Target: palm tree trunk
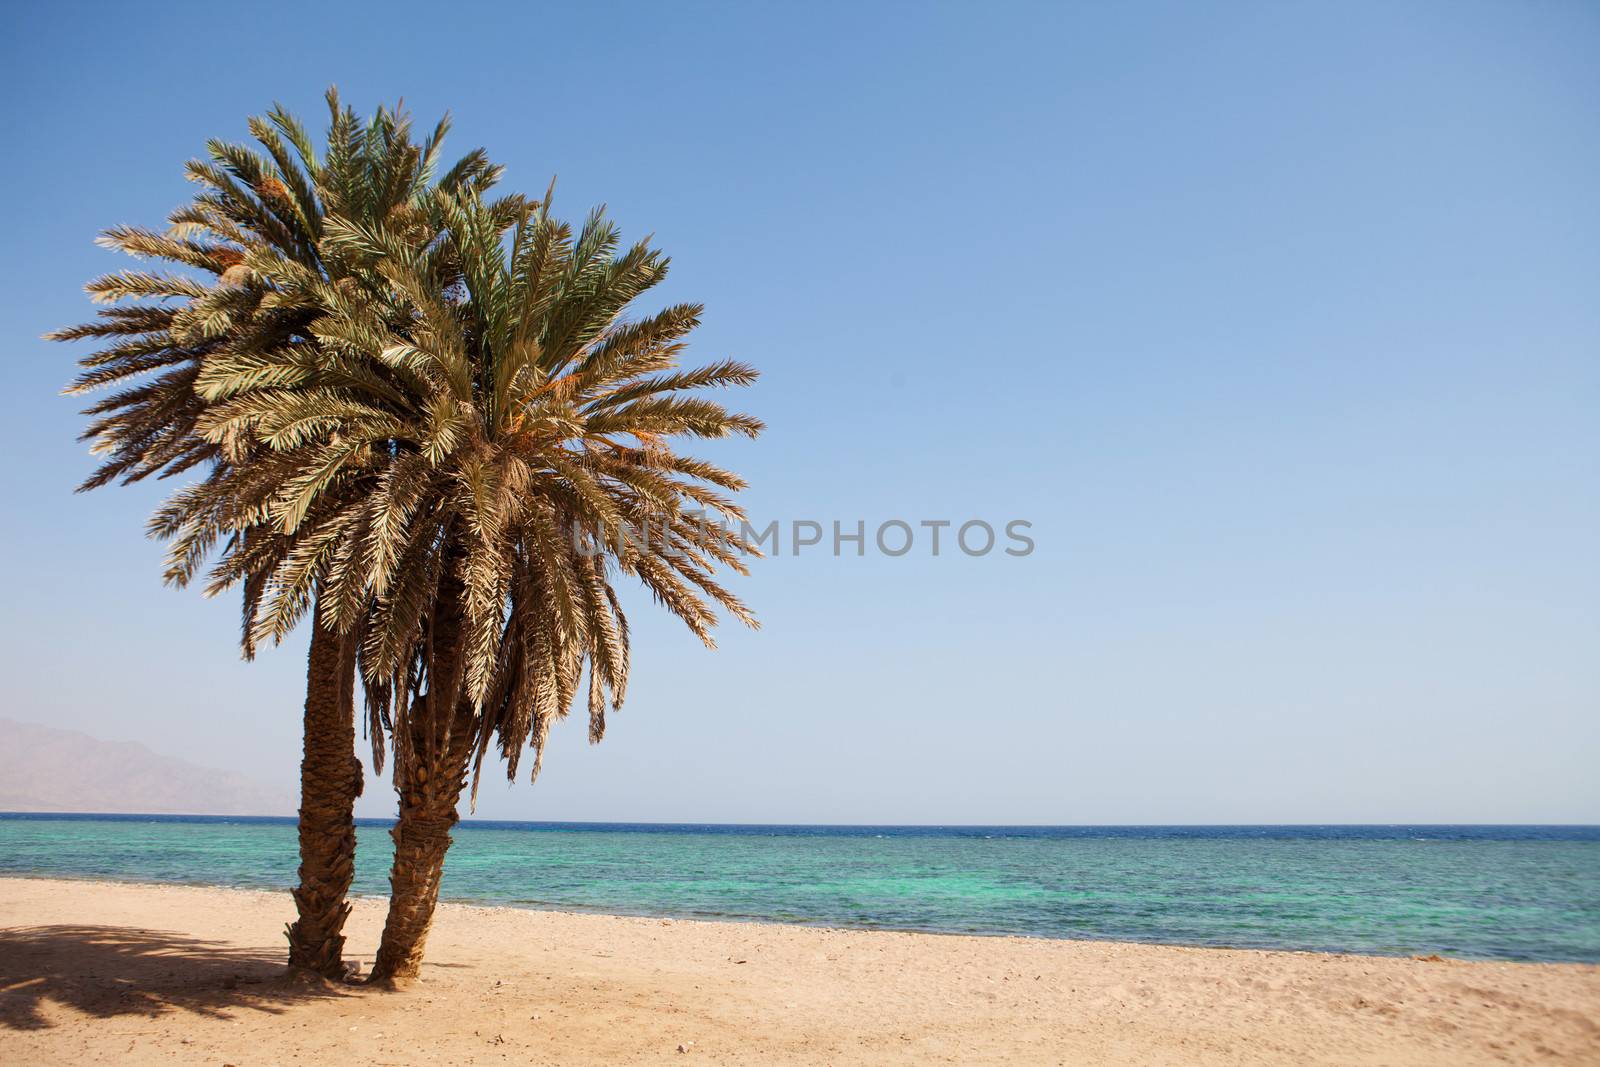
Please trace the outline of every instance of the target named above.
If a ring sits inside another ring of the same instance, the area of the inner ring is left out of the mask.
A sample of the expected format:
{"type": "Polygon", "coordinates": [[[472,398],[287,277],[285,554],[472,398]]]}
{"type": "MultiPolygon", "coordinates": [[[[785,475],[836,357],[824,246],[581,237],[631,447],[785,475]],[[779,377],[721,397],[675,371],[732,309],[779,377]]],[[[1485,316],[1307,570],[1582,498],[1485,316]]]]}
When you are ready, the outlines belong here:
{"type": "MultiPolygon", "coordinates": [[[[470,748],[454,737],[439,760],[415,759],[403,775],[399,788],[400,799],[399,818],[391,833],[395,845],[389,910],[371,982],[392,987],[417,978],[438,898],[446,853],[452,841],[451,830],[459,820],[457,806],[465,784],[470,748]]],[[[460,733],[468,735],[467,721],[460,723],[460,733]]]]}
{"type": "Polygon", "coordinates": [[[426,941],[437,902],[446,853],[451,843],[450,831],[459,820],[456,808],[466,781],[468,765],[473,748],[475,709],[461,697],[464,667],[461,600],[465,590],[449,566],[435,602],[430,635],[429,690],[412,704],[403,728],[406,745],[395,744],[396,789],[399,794],[398,820],[391,832],[395,845],[389,911],[370,982],[392,988],[418,977],[426,941]]]}
{"type": "Polygon", "coordinates": [[[342,951],[345,939],[340,932],[351,910],[346,898],[354,876],[355,842],[353,807],[363,785],[363,767],[354,753],[354,638],[325,628],[319,620],[314,623],[308,660],[299,820],[300,882],[294,893],[299,919],[287,928],[290,967],[334,979],[345,978],[342,951]]]}

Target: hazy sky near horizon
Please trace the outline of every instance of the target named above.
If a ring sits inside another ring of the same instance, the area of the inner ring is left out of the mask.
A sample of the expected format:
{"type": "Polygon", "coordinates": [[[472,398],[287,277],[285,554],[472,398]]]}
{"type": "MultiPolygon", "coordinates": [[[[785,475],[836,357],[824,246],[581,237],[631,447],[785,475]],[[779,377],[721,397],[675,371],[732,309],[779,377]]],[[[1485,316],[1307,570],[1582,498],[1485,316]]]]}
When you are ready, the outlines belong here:
{"type": "MultiPolygon", "coordinates": [[[[164,589],[143,521],[171,484],[72,495],[89,466],[75,400],[59,396],[77,353],[38,335],[91,314],[82,283],[130,262],[92,243],[112,223],[158,224],[190,192],[180,167],[212,138],[245,139],[245,119],[280,99],[321,130],[328,83],[362,112],[402,96],[423,123],[450,109],[459,153],[480,144],[507,167],[506,187],[539,193],[558,174],[557,207],[573,219],[603,200],[629,236],[651,233],[674,258],[673,275],[644,306],[695,298],[709,306],[695,352],[755,362],[765,375],[743,404],[771,426],[763,438],[705,450],[750,475],[753,517],[868,526],[868,554],[834,558],[829,544],[759,562],[740,589],[765,622],[759,634],[726,627],[713,654],[634,596],[635,663],[628,704],[597,748],[577,720],[560,727],[537,787],[486,777],[479,817],[626,820],[998,823],[1600,821],[1600,62],[1600,7],[1576,2],[1331,4],[477,5],[39,5],[10,8],[2,74],[13,112],[2,187],[10,209],[4,266],[4,610],[0,638],[10,717],[60,725],[292,786],[298,761],[303,644],[238,661],[235,604],[164,589]],[[869,535],[888,520],[1030,521],[1031,556],[929,554],[926,529],[904,557],[880,555],[869,535]]],[[[388,814],[393,794],[370,783],[360,812],[388,814]]]]}

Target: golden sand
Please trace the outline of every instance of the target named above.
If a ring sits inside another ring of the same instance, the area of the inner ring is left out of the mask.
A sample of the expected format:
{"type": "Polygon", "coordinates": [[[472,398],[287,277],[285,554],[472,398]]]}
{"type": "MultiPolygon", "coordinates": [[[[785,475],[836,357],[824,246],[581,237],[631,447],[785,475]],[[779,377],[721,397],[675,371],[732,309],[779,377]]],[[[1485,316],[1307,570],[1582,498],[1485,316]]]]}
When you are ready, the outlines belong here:
{"type": "MultiPolygon", "coordinates": [[[[280,979],[290,901],[286,893],[0,878],[0,1064],[159,1063],[259,1064],[698,1063],[1355,1064],[1600,1063],[1600,967],[1469,962],[875,932],[587,915],[448,905],[440,907],[422,983],[405,993],[288,985],[280,979]]],[[[349,923],[351,956],[369,965],[383,916],[382,901],[362,900],[349,923]]]]}

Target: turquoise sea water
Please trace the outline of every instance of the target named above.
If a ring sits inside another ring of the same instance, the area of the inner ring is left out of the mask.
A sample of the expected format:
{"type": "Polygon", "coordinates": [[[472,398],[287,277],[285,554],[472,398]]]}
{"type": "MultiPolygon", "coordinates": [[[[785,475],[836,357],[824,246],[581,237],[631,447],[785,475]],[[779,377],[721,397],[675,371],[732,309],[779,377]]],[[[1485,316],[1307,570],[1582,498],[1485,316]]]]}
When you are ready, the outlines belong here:
{"type": "MultiPolygon", "coordinates": [[[[1600,962],[1600,827],[792,827],[468,822],[457,830],[442,893],[456,900],[560,909],[936,931],[1291,949],[1600,962]]],[[[0,873],[264,887],[291,885],[297,861],[292,820],[129,816],[0,815],[0,873]]],[[[356,892],[385,894],[390,841],[383,821],[361,822],[356,892]]]]}

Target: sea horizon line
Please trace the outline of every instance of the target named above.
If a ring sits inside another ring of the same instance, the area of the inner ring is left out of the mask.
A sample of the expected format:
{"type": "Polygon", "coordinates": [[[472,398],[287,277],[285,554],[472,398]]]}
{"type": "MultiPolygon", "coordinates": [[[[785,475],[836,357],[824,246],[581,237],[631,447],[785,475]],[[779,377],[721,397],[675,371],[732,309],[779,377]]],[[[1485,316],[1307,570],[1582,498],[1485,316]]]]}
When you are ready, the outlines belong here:
{"type": "MultiPolygon", "coordinates": [[[[1395,829],[1402,828],[1475,829],[1600,829],[1600,823],[1575,821],[1464,821],[1400,820],[1376,822],[1304,821],[1270,822],[1095,822],[1073,823],[1035,822],[815,822],[688,820],[638,820],[488,819],[463,817],[457,828],[532,827],[579,827],[600,829],[709,827],[737,829],[952,830],[1114,830],[1137,829],[1395,829]]],[[[238,821],[296,824],[297,814],[226,814],[199,812],[121,812],[0,810],[0,819],[65,819],[238,821]]],[[[356,816],[356,825],[389,825],[396,821],[393,816],[356,816]]]]}

